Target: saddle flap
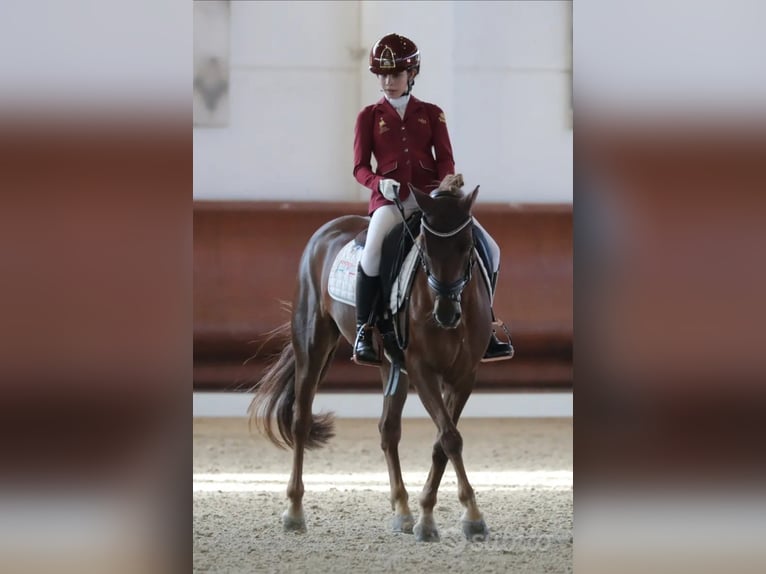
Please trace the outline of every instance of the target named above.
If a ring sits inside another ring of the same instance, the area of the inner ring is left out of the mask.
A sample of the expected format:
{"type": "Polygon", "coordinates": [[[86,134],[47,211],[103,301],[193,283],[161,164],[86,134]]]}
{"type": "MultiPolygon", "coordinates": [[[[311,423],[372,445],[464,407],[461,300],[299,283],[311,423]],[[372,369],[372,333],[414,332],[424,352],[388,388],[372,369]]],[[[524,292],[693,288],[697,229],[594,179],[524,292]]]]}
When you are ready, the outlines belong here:
{"type": "MultiPolygon", "coordinates": [[[[394,284],[401,283],[399,275],[413,246],[413,239],[419,235],[422,215],[421,211],[417,211],[405,221],[396,225],[383,241],[380,270],[383,300],[389,302],[394,284]]],[[[391,311],[396,312],[397,308],[391,311]]]]}
{"type": "MultiPolygon", "coordinates": [[[[419,259],[419,245],[412,245],[400,269],[391,286],[389,298],[389,308],[392,314],[396,314],[402,307],[411,288],[419,259]]],[[[417,238],[416,243],[420,240],[417,238]]]]}

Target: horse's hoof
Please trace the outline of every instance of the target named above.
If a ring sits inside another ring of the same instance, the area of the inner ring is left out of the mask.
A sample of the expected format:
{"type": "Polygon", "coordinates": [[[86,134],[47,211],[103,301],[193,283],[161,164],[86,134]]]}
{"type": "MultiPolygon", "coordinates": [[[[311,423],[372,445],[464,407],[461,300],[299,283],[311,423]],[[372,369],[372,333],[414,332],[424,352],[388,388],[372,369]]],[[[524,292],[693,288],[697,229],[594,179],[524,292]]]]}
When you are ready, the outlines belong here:
{"type": "Polygon", "coordinates": [[[413,527],[415,522],[414,517],[410,514],[405,515],[395,515],[392,522],[392,531],[395,533],[400,533],[413,534],[413,527]]]}
{"type": "Polygon", "coordinates": [[[282,515],[281,520],[283,527],[284,531],[289,532],[295,532],[306,533],[306,527],[305,520],[302,516],[298,517],[291,516],[288,510],[285,510],[282,515]]]}
{"type": "Polygon", "coordinates": [[[425,524],[421,521],[414,526],[413,530],[415,538],[418,542],[439,542],[440,540],[439,534],[437,528],[433,523],[429,524],[425,524]]]}
{"type": "Polygon", "coordinates": [[[462,520],[461,523],[463,532],[466,538],[470,541],[479,542],[486,541],[489,535],[489,531],[484,520],[481,519],[476,521],[462,520]]]}

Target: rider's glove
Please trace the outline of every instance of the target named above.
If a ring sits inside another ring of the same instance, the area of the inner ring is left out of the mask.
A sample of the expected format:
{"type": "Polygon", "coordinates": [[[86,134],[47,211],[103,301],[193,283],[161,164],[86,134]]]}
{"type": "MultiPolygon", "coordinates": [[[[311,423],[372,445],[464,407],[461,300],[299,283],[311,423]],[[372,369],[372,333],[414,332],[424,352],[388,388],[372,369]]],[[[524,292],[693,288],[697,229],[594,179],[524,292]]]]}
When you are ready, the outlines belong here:
{"type": "Polygon", "coordinates": [[[382,179],[379,184],[379,190],[386,199],[393,202],[398,195],[400,186],[399,182],[392,179],[382,179]]]}

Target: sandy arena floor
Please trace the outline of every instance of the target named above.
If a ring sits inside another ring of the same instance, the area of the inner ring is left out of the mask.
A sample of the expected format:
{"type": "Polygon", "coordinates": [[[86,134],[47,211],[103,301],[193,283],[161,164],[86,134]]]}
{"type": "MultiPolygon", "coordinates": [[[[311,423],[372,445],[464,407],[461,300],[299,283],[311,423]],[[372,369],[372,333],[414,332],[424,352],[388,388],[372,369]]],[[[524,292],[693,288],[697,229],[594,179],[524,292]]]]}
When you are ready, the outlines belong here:
{"type": "MultiPolygon", "coordinates": [[[[286,505],[285,489],[291,466],[291,451],[281,451],[258,434],[248,435],[247,419],[194,419],[194,572],[333,572],[430,572],[467,573],[534,572],[572,572],[572,419],[465,419],[458,424],[464,439],[464,462],[491,535],[489,541],[469,544],[463,537],[458,523],[463,510],[457,498],[454,473],[449,465],[440,489],[435,514],[441,537],[439,543],[417,543],[412,535],[391,533],[388,475],[375,420],[337,419],[336,435],[325,449],[307,452],[304,475],[305,492],[304,501],[308,530],[307,534],[283,533],[279,518],[286,505]]],[[[419,515],[417,499],[428,471],[436,426],[427,419],[404,419],[400,456],[413,514],[419,515]]]]}

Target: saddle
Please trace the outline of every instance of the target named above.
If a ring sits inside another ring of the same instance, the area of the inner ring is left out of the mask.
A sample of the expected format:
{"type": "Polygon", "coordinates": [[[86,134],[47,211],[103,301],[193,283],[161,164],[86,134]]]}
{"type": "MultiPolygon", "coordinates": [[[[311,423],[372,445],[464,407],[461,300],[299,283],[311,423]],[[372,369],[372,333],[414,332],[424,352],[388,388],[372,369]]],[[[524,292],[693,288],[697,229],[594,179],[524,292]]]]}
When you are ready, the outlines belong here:
{"type": "MultiPolygon", "coordinates": [[[[392,289],[404,262],[413,245],[412,237],[417,237],[420,232],[420,221],[422,216],[419,211],[408,218],[406,223],[409,233],[405,229],[405,222],[398,223],[386,236],[383,241],[380,266],[380,273],[382,288],[382,296],[379,300],[378,317],[382,315],[386,307],[385,303],[390,300],[392,289]]],[[[331,267],[328,283],[328,292],[333,299],[354,306],[355,302],[355,286],[357,267],[367,236],[366,228],[342,248],[336,257],[331,267]]]]}
{"type": "MultiPolygon", "coordinates": [[[[404,221],[399,223],[385,236],[382,244],[380,266],[381,295],[378,299],[376,313],[376,325],[384,341],[384,345],[390,356],[394,354],[399,355],[404,347],[401,340],[396,341],[393,321],[399,309],[401,299],[408,294],[413,275],[412,268],[402,269],[420,232],[420,227],[422,212],[417,211],[404,221]]],[[[366,240],[367,230],[363,230],[354,240],[356,245],[363,248],[366,240]]]]}

